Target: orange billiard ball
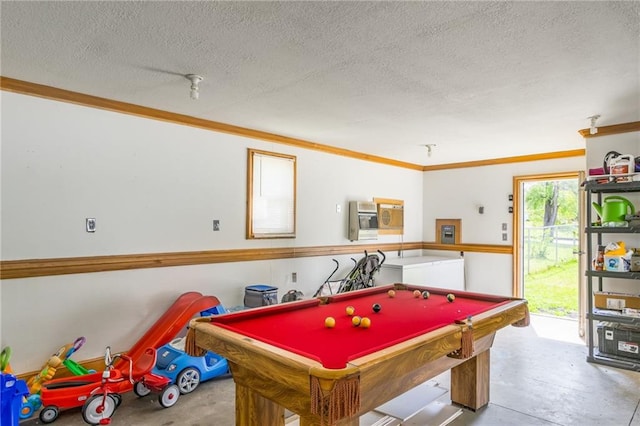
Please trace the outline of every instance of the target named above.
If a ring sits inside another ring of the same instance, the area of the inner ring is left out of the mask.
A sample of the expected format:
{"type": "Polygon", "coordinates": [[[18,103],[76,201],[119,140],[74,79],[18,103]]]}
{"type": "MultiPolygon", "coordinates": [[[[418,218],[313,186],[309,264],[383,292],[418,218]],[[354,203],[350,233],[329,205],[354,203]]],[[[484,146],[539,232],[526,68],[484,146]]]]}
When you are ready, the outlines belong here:
{"type": "Polygon", "coordinates": [[[352,306],[347,306],[345,310],[347,315],[352,316],[355,312],[355,308],[352,306]]]}
{"type": "Polygon", "coordinates": [[[390,298],[394,298],[396,294],[395,290],[390,290],[388,291],[388,295],[390,298]]]}
{"type": "Polygon", "coordinates": [[[331,328],[335,327],[336,323],[335,319],[332,317],[326,317],[325,320],[325,327],[327,328],[331,328]]]}
{"type": "Polygon", "coordinates": [[[360,326],[362,319],[358,316],[354,316],[352,319],[352,324],[357,327],[360,326]]]}
{"type": "Polygon", "coordinates": [[[413,292],[413,296],[416,298],[420,298],[421,294],[422,293],[418,290],[414,290],[413,292]]]}
{"type": "Polygon", "coordinates": [[[451,293],[450,292],[447,296],[447,300],[450,302],[453,302],[455,299],[455,295],[451,293]]]}
{"type": "Polygon", "coordinates": [[[361,320],[360,327],[365,328],[369,328],[371,325],[371,321],[369,318],[365,317],[364,316],[361,320]]]}

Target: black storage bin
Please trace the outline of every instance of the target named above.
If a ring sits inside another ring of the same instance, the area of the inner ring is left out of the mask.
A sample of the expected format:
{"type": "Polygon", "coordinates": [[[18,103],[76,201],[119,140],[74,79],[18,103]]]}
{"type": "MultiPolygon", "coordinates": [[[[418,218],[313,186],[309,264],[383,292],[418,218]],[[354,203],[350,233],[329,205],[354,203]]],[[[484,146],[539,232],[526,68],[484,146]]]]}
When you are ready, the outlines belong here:
{"type": "Polygon", "coordinates": [[[625,358],[640,359],[640,327],[636,327],[628,325],[616,323],[602,322],[597,327],[599,352],[625,358]]]}

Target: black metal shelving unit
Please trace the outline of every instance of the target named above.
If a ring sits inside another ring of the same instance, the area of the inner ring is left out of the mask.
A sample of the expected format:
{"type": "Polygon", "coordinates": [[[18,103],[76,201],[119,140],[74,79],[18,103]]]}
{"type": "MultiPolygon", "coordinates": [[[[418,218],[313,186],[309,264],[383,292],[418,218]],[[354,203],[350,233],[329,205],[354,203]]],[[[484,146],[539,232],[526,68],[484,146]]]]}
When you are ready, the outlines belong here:
{"type": "MultiPolygon", "coordinates": [[[[640,272],[628,272],[594,271],[591,261],[588,261],[586,273],[587,281],[587,292],[588,352],[587,361],[614,367],[636,371],[640,371],[640,359],[637,359],[604,353],[595,348],[595,338],[594,321],[602,321],[640,327],[640,318],[620,314],[616,312],[598,309],[594,307],[594,299],[593,294],[594,290],[603,291],[603,279],[625,279],[638,280],[640,289],[640,272]]],[[[587,221],[588,225],[585,229],[587,244],[587,252],[590,257],[594,252],[594,244],[602,245],[602,234],[640,234],[640,227],[636,226],[630,227],[611,227],[593,226],[591,202],[595,201],[601,205],[603,194],[634,192],[640,192],[640,182],[598,183],[594,181],[588,181],[584,186],[587,196],[587,221]]]]}

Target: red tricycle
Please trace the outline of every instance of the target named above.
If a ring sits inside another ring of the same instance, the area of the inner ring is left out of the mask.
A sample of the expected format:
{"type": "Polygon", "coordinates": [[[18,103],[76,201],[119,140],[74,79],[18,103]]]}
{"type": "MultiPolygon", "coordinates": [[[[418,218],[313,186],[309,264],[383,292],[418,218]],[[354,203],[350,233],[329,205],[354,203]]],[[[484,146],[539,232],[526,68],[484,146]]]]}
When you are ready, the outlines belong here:
{"type": "Polygon", "coordinates": [[[57,379],[44,383],[41,390],[43,408],[39,416],[42,423],[50,423],[56,420],[60,410],[82,406],[82,415],[85,422],[92,425],[99,425],[110,424],[111,417],[121,402],[121,394],[133,390],[136,395],[145,396],[152,392],[160,393],[159,402],[161,406],[166,408],[175,404],[180,394],[178,386],[170,383],[170,379],[151,373],[156,361],[156,350],[150,347],[145,350],[135,363],[129,356],[122,354],[116,354],[112,356],[110,346],[105,349],[105,371],[79,376],[57,379]]]}

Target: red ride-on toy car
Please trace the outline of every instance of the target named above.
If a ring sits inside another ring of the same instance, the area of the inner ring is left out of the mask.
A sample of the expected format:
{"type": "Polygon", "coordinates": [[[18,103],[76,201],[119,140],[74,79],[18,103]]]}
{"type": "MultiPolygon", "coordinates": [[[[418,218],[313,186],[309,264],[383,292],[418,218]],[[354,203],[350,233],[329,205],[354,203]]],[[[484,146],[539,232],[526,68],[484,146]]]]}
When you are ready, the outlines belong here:
{"type": "Polygon", "coordinates": [[[44,423],[50,423],[57,419],[60,409],[65,409],[82,406],[82,414],[85,422],[92,425],[101,425],[110,424],[111,417],[120,404],[121,400],[121,393],[127,392],[133,389],[137,396],[145,396],[152,392],[160,393],[159,400],[160,405],[166,408],[175,404],[180,394],[179,387],[171,384],[168,378],[151,373],[156,361],[156,352],[154,348],[147,348],[134,365],[131,358],[122,354],[116,354],[112,356],[110,346],[105,349],[105,370],[101,373],[95,373],[87,375],[53,380],[45,383],[41,391],[42,402],[44,407],[40,414],[40,420],[44,423]],[[125,362],[116,363],[117,358],[125,362]],[[120,366],[115,369],[114,365],[120,366]]]}

